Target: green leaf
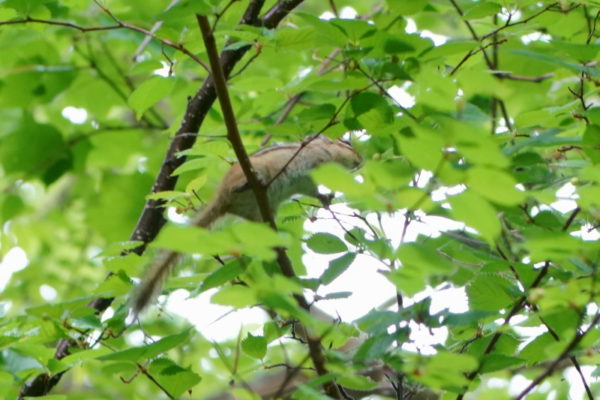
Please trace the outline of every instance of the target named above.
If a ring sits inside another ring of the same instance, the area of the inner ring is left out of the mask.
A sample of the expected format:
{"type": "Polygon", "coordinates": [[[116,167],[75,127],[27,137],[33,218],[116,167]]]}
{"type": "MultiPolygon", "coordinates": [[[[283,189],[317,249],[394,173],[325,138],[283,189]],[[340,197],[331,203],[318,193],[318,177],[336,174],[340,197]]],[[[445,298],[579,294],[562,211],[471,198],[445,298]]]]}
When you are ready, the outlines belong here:
{"type": "Polygon", "coordinates": [[[411,375],[411,377],[417,381],[434,388],[459,387],[469,384],[469,380],[465,377],[465,373],[472,371],[477,367],[477,360],[472,356],[465,354],[458,354],[444,351],[428,358],[425,363],[424,367],[420,368],[418,375],[411,375]]]}
{"type": "Polygon", "coordinates": [[[524,246],[529,250],[532,261],[535,262],[544,261],[550,259],[557,260],[565,259],[571,256],[580,249],[583,250],[587,245],[580,239],[572,236],[565,232],[532,231],[528,232],[527,239],[524,246]]]}
{"type": "Polygon", "coordinates": [[[195,14],[206,15],[210,14],[212,10],[210,3],[206,0],[183,0],[170,7],[159,16],[159,20],[168,21],[175,21],[182,18],[192,18],[195,14]]]}
{"type": "Polygon", "coordinates": [[[345,243],[335,235],[327,233],[316,233],[311,236],[306,242],[307,246],[312,250],[318,253],[325,254],[333,254],[342,252],[347,251],[347,247],[345,243]]]}
{"type": "Polygon", "coordinates": [[[483,373],[487,373],[491,372],[498,371],[511,367],[519,366],[525,364],[525,360],[521,358],[515,357],[499,354],[488,354],[483,357],[481,364],[482,364],[481,371],[483,373]]]}
{"type": "Polygon", "coordinates": [[[165,388],[170,395],[177,398],[187,392],[201,381],[201,377],[195,373],[189,368],[182,368],[170,359],[160,358],[159,359],[153,360],[149,367],[149,371],[162,387],[165,388]]]}
{"type": "Polygon", "coordinates": [[[448,274],[455,268],[450,261],[432,249],[420,243],[410,243],[400,246],[397,252],[397,256],[403,265],[386,276],[401,289],[409,295],[413,295],[424,288],[429,278],[437,274],[448,274]]]}
{"type": "Polygon", "coordinates": [[[23,201],[20,196],[9,194],[0,200],[0,220],[9,221],[23,211],[25,207],[25,203],[23,201]]]}
{"type": "Polygon", "coordinates": [[[412,0],[408,1],[402,0],[387,0],[388,8],[392,11],[401,15],[409,15],[414,14],[420,11],[428,4],[428,0],[412,0]]]}
{"type": "Polygon", "coordinates": [[[600,125],[590,124],[592,125],[588,125],[583,136],[584,151],[586,155],[590,158],[595,165],[600,164],[600,125]]]}
{"type": "Polygon", "coordinates": [[[480,167],[474,167],[468,171],[468,186],[474,191],[483,197],[492,202],[497,204],[510,206],[519,204],[524,201],[525,197],[524,193],[516,189],[517,182],[512,176],[500,170],[480,167]]]}
{"type": "Polygon", "coordinates": [[[480,273],[467,287],[467,294],[470,306],[473,310],[492,311],[497,311],[510,305],[514,300],[519,291],[511,281],[497,274],[485,273],[480,273]]]}
{"type": "Polygon", "coordinates": [[[257,300],[255,292],[251,289],[245,286],[237,285],[232,285],[223,287],[211,297],[211,303],[235,307],[238,308],[242,308],[252,306],[256,304],[257,300]]]}
{"type": "Polygon", "coordinates": [[[501,233],[501,225],[497,215],[498,213],[490,203],[477,194],[467,190],[455,196],[449,197],[448,201],[451,204],[453,217],[457,220],[465,222],[469,226],[477,230],[488,243],[493,243],[495,238],[501,233]]]}
{"type": "Polygon", "coordinates": [[[211,255],[222,253],[226,253],[235,248],[235,239],[227,232],[210,232],[197,227],[187,226],[183,226],[167,225],[161,232],[156,240],[152,244],[153,247],[165,248],[179,252],[196,253],[211,255]]]}
{"type": "Polygon", "coordinates": [[[332,117],[336,111],[336,107],[332,104],[321,104],[319,105],[313,106],[302,110],[298,115],[298,118],[302,121],[308,121],[324,119],[328,119],[332,117]]]}
{"type": "Polygon", "coordinates": [[[37,176],[43,176],[44,172],[52,165],[64,155],[65,148],[65,144],[59,131],[53,125],[45,125],[34,123],[28,123],[20,129],[0,138],[0,158],[4,171],[8,174],[18,172],[27,173],[31,173],[37,176]]]}
{"type": "Polygon", "coordinates": [[[342,256],[333,260],[329,261],[329,266],[323,273],[320,278],[321,284],[327,285],[332,282],[344,272],[352,263],[356,257],[356,253],[348,252],[342,256]]]}
{"type": "Polygon", "coordinates": [[[349,171],[340,165],[336,164],[325,164],[312,171],[311,170],[311,175],[318,183],[323,184],[333,190],[342,192],[348,196],[363,197],[368,195],[373,188],[365,184],[361,184],[357,182],[349,171]]]}
{"type": "Polygon", "coordinates": [[[562,58],[548,55],[542,53],[525,50],[517,49],[510,52],[516,53],[515,54],[530,58],[545,62],[551,64],[557,65],[567,69],[573,72],[580,73],[584,73],[589,75],[593,77],[600,77],[600,69],[587,66],[583,66],[571,63],[566,61],[562,58]]]}
{"type": "Polygon", "coordinates": [[[248,355],[254,358],[261,359],[265,357],[267,350],[267,343],[266,339],[262,336],[253,336],[252,334],[248,333],[246,338],[242,340],[241,345],[244,352],[248,355]]]}
{"type": "Polygon", "coordinates": [[[269,90],[277,89],[283,86],[285,84],[280,80],[272,77],[266,76],[248,76],[247,78],[239,79],[234,80],[234,86],[235,90],[245,92],[252,90],[253,91],[261,92],[269,90]]]}
{"type": "Polygon", "coordinates": [[[175,84],[175,80],[172,78],[166,78],[159,76],[153,76],[138,86],[131,94],[128,100],[128,104],[133,108],[136,113],[136,118],[140,119],[146,110],[147,110],[159,101],[167,96],[172,90],[175,84]]]}
{"type": "Polygon", "coordinates": [[[391,335],[387,333],[383,335],[373,336],[368,338],[362,343],[360,347],[357,351],[354,357],[355,359],[360,361],[375,360],[379,358],[383,355],[389,352],[390,348],[393,344],[396,339],[395,335],[391,335]]]}
{"type": "Polygon", "coordinates": [[[278,29],[276,32],[274,43],[278,51],[298,51],[305,50],[309,48],[313,48],[316,36],[314,28],[310,27],[295,28],[287,27],[288,28],[278,29]]]}
{"type": "Polygon", "coordinates": [[[243,266],[239,260],[233,260],[210,274],[203,282],[201,288],[200,286],[199,292],[201,293],[211,288],[220,286],[236,278],[239,274],[243,272],[243,266]]]}
{"type": "Polygon", "coordinates": [[[533,365],[539,362],[547,360],[550,356],[546,351],[550,345],[554,344],[556,341],[550,333],[546,332],[538,336],[521,350],[519,354],[522,358],[526,360],[528,364],[533,365]]]}
{"type": "Polygon", "coordinates": [[[121,361],[138,362],[142,360],[154,357],[176,347],[181,345],[186,342],[192,337],[193,332],[190,328],[178,334],[171,335],[149,345],[131,348],[98,357],[99,360],[104,361],[121,361]]]}
{"type": "Polygon", "coordinates": [[[580,198],[577,202],[579,206],[583,209],[587,211],[594,212],[596,208],[600,207],[600,186],[582,186],[577,189],[577,192],[580,198]]]}
{"type": "Polygon", "coordinates": [[[288,330],[284,327],[280,327],[278,323],[274,321],[267,321],[263,326],[263,332],[265,340],[269,343],[283,336],[288,330]]]}
{"type": "Polygon", "coordinates": [[[282,233],[274,231],[264,224],[244,221],[246,222],[233,224],[230,227],[233,236],[241,247],[240,251],[245,254],[264,259],[271,259],[276,256],[272,248],[277,247],[284,247],[290,244],[289,237],[282,233]]]}
{"type": "Polygon", "coordinates": [[[415,50],[415,49],[411,44],[393,37],[391,37],[384,42],[384,50],[386,53],[395,54],[400,53],[411,52],[415,50]]]}
{"type": "Polygon", "coordinates": [[[97,329],[102,330],[102,324],[100,320],[97,315],[89,315],[79,318],[74,318],[71,320],[71,324],[74,328],[83,329],[97,329]]]}
{"type": "Polygon", "coordinates": [[[465,19],[477,19],[493,15],[502,11],[502,7],[499,3],[493,2],[484,1],[476,3],[473,7],[470,7],[464,14],[465,19]]]}

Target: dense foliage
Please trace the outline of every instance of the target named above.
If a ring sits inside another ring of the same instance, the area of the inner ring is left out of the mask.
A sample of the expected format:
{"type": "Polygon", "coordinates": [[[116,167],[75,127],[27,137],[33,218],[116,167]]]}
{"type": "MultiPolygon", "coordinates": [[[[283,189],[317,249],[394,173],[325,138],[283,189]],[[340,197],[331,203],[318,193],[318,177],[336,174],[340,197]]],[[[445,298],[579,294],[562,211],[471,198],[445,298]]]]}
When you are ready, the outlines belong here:
{"type": "Polygon", "coordinates": [[[255,399],[290,396],[299,399],[383,397],[391,398],[564,399],[574,390],[588,400],[600,395],[598,282],[600,205],[600,2],[596,0],[329,0],[194,0],[156,1],[134,0],[0,0],[0,258],[0,398],[13,399],[23,395],[44,395],[56,399],[227,398],[255,399]],[[265,144],[299,140],[318,131],[335,138],[351,132],[353,143],[366,161],[358,172],[327,164],[313,173],[314,180],[338,194],[329,210],[308,197],[283,204],[276,217],[277,232],[257,223],[227,220],[210,232],[171,221],[163,226],[167,214],[179,222],[210,199],[234,155],[208,73],[208,58],[196,15],[209,16],[229,79],[227,85],[246,152],[251,153],[265,144]],[[138,324],[127,319],[128,295],[159,247],[188,253],[165,286],[164,295],[183,288],[193,297],[212,290],[212,302],[234,309],[262,308],[267,319],[240,322],[240,332],[218,341],[208,341],[184,319],[155,307],[138,324]],[[326,287],[359,266],[358,259],[390,282],[393,304],[372,309],[356,321],[320,321],[309,315],[299,299],[342,306],[352,291],[333,292],[326,287]],[[431,310],[431,298],[449,288],[465,291],[469,304],[466,312],[431,310]],[[417,332],[444,332],[443,340],[420,352],[417,332]],[[307,253],[328,255],[328,268],[314,277],[307,253]],[[290,258],[296,277],[283,277],[277,245],[290,258]],[[329,219],[329,228],[317,233],[309,222],[329,219]],[[306,327],[313,332],[308,346],[300,333],[306,327]]]}

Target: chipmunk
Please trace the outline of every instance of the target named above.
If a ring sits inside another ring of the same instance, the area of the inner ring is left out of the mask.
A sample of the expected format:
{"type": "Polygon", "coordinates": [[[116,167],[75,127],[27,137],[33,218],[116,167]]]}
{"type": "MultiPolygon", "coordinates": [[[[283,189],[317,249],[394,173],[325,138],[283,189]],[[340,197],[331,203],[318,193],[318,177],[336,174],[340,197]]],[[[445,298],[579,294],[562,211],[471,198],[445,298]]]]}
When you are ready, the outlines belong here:
{"type": "MultiPolygon", "coordinates": [[[[334,141],[322,135],[310,136],[302,142],[277,145],[261,150],[249,157],[259,182],[267,186],[267,195],[272,213],[275,213],[281,203],[296,194],[308,195],[324,201],[325,196],[320,195],[308,172],[323,163],[332,162],[338,163],[349,169],[357,168],[362,161],[361,157],[349,143],[338,139],[334,141]]],[[[227,214],[233,214],[252,221],[262,221],[261,215],[253,192],[239,164],[235,163],[227,172],[221,182],[214,197],[191,221],[191,225],[208,228],[217,220],[227,214]]],[[[136,316],[149,304],[160,289],[164,280],[178,259],[179,253],[172,251],[166,251],[159,256],[146,273],[134,294],[131,303],[132,310],[136,316]]]]}

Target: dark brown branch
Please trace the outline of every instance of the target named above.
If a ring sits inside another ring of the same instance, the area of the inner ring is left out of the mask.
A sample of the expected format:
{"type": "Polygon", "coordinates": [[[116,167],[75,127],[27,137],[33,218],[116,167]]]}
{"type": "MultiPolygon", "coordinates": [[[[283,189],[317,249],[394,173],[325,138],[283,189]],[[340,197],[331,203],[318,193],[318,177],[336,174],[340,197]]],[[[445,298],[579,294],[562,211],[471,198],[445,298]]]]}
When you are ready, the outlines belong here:
{"type": "Polygon", "coordinates": [[[206,16],[195,15],[201,30],[204,42],[209,58],[213,80],[227,130],[227,136],[232,146],[241,167],[256,198],[262,218],[274,228],[275,228],[267,196],[266,187],[257,177],[248,155],[245,150],[238,128],[226,85],[226,78],[220,63],[218,51],[212,29],[206,16]]]}
{"type": "Polygon", "coordinates": [[[334,0],[329,0],[329,4],[333,14],[334,14],[336,18],[339,18],[339,15],[337,7],[334,0]]]}
{"type": "Polygon", "coordinates": [[[567,230],[571,225],[573,222],[575,218],[581,210],[579,207],[576,207],[571,214],[568,219],[565,223],[562,228],[563,231],[567,231],[567,230]]]}
{"type": "MultiPolygon", "coordinates": [[[[258,179],[243,144],[237,125],[226,85],[226,79],[221,66],[212,30],[207,16],[195,15],[198,21],[209,58],[218,99],[222,110],[225,123],[227,128],[228,138],[231,143],[237,158],[255,196],[263,221],[267,222],[273,229],[277,230],[267,197],[267,186],[258,179]]],[[[319,376],[328,375],[325,365],[326,360],[319,340],[307,338],[309,353],[319,376]]],[[[291,262],[284,249],[276,248],[277,259],[284,276],[292,278],[296,276],[291,262]]],[[[333,398],[342,399],[341,395],[336,384],[332,382],[324,384],[326,393],[333,398]]],[[[310,305],[303,295],[298,294],[294,296],[302,308],[309,312],[310,305]]]]}

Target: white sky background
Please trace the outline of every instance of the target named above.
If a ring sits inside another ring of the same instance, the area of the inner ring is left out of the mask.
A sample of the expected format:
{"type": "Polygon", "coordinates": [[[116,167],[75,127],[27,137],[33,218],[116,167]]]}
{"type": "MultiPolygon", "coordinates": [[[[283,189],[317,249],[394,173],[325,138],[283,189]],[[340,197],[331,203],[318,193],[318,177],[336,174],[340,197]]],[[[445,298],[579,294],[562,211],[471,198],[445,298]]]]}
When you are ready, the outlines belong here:
{"type": "MultiPolygon", "coordinates": [[[[340,316],[344,321],[349,322],[363,316],[372,309],[390,301],[395,295],[395,288],[378,270],[384,270],[385,266],[367,255],[360,255],[346,272],[328,286],[319,289],[318,295],[349,290],[353,293],[350,298],[318,302],[318,307],[333,316],[340,316]]],[[[179,315],[187,319],[209,340],[220,340],[237,337],[240,329],[251,330],[259,328],[266,319],[265,313],[258,308],[231,312],[231,308],[210,303],[210,298],[216,291],[211,290],[189,300],[187,291],[180,290],[171,294],[166,307],[168,313],[179,315]]],[[[467,300],[463,289],[447,288],[440,290],[430,288],[411,299],[404,299],[407,306],[428,296],[432,298],[431,314],[436,313],[446,308],[455,313],[467,311],[467,300]]],[[[421,222],[412,221],[404,241],[411,242],[420,234],[436,237],[444,230],[464,229],[464,225],[439,217],[423,217],[421,222]]],[[[430,354],[434,351],[431,345],[445,341],[447,333],[445,328],[431,330],[412,324],[414,345],[406,346],[411,350],[418,350],[425,354],[430,354]]],[[[27,254],[20,248],[14,246],[0,263],[0,294],[9,282],[12,274],[28,266],[27,254]]],[[[315,232],[330,232],[339,236],[343,236],[343,231],[330,217],[328,211],[322,210],[317,215],[325,219],[305,223],[307,230],[315,232]]],[[[563,213],[575,209],[575,186],[567,182],[557,193],[558,201],[550,206],[563,213]]],[[[404,221],[403,215],[401,210],[392,216],[383,216],[383,224],[387,234],[394,244],[398,246],[404,221]]],[[[318,277],[328,265],[328,261],[340,255],[324,256],[309,252],[303,259],[311,277],[318,277]]],[[[406,83],[400,87],[396,85],[388,90],[398,103],[407,108],[414,106],[414,98],[406,92],[411,83],[406,83]]],[[[573,383],[570,393],[571,399],[582,399],[584,394],[580,379],[572,368],[565,371],[566,378],[573,383]]],[[[61,114],[73,123],[80,124],[87,122],[88,116],[86,109],[66,107],[61,114]]],[[[573,234],[587,240],[599,240],[600,236],[597,230],[589,231],[590,227],[585,227],[573,234]]],[[[530,382],[522,377],[515,377],[510,383],[510,392],[516,394],[530,382]]],[[[39,292],[45,300],[52,301],[56,296],[55,289],[47,285],[42,285],[39,292]]],[[[444,43],[448,38],[424,30],[421,36],[430,38],[437,44],[444,43]]],[[[356,12],[348,7],[341,9],[341,18],[355,18],[356,12]]],[[[345,205],[336,205],[334,210],[345,213],[352,213],[345,205]]],[[[416,25],[409,18],[407,29],[409,33],[416,32],[416,25]]],[[[590,383],[593,368],[585,366],[584,371],[590,383]]],[[[443,189],[433,195],[442,201],[446,193],[443,189]]],[[[330,13],[324,13],[322,19],[329,19],[335,17],[330,13]]],[[[0,306],[10,309],[10,303],[0,301],[0,306]]],[[[536,38],[527,37],[526,40],[544,40],[544,37],[536,38]]],[[[506,385],[505,381],[498,380],[497,385],[506,385]]],[[[354,218],[350,223],[357,223],[354,218]]]]}

